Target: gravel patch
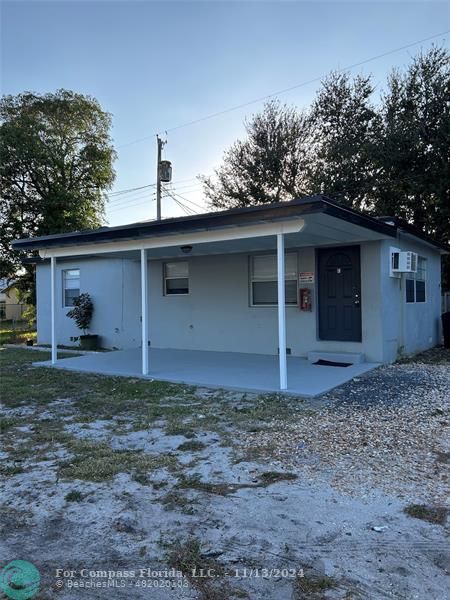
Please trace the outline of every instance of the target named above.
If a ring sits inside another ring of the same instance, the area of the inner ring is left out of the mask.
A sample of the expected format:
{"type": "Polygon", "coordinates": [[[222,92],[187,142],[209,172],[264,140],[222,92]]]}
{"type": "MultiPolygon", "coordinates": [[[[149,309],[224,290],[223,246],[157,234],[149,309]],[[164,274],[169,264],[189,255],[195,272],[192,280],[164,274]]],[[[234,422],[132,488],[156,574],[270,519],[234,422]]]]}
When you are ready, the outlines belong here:
{"type": "Polygon", "coordinates": [[[448,465],[450,410],[450,362],[425,363],[428,358],[426,353],[415,361],[386,366],[347,384],[325,396],[326,406],[314,412],[296,413],[290,423],[274,419],[260,432],[240,434],[239,443],[242,451],[256,452],[285,466],[299,468],[305,479],[327,480],[338,490],[355,495],[366,495],[373,488],[378,488],[400,497],[431,502],[444,502],[448,497],[449,469],[448,465]]]}

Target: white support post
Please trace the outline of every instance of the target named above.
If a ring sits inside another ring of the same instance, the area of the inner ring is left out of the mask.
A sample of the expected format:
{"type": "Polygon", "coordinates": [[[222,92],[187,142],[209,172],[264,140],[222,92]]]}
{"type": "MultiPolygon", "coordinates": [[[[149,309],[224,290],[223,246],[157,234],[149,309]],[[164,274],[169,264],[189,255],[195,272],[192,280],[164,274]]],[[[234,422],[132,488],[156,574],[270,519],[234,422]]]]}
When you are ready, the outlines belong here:
{"type": "Polygon", "coordinates": [[[57,257],[51,256],[51,267],[50,271],[51,285],[51,347],[51,363],[55,364],[57,360],[56,328],[56,302],[55,293],[56,295],[55,282],[56,258],[57,257]]]}
{"type": "Polygon", "coordinates": [[[287,368],[286,345],[286,326],[285,303],[285,265],[284,242],[284,234],[280,233],[277,236],[277,272],[278,294],[278,331],[279,361],[280,390],[287,390],[287,368]]]}
{"type": "Polygon", "coordinates": [[[148,275],[147,254],[145,249],[141,249],[141,303],[142,325],[142,375],[148,375],[148,275]]]}

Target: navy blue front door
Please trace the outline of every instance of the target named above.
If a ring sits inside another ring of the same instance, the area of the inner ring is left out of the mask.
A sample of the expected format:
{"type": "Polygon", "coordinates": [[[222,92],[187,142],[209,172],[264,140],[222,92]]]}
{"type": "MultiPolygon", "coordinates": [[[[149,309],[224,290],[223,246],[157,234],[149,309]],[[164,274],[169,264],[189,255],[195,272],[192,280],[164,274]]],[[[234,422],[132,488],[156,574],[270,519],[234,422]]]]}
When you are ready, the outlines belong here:
{"type": "Polygon", "coordinates": [[[351,341],[361,342],[361,288],[360,265],[360,250],[359,246],[346,247],[319,249],[318,254],[319,288],[318,292],[319,312],[319,339],[324,340],[351,341]]]}

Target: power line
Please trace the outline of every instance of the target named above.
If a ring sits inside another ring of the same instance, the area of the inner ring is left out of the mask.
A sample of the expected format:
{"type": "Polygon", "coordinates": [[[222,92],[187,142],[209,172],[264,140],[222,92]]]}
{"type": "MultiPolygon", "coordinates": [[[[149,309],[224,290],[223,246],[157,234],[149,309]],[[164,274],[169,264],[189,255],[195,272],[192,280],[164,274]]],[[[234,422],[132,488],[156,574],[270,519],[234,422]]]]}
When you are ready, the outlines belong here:
{"type": "MultiPolygon", "coordinates": [[[[195,183],[194,183],[182,185],[175,185],[175,188],[179,190],[182,190],[194,188],[200,189],[202,186],[203,185],[199,182],[195,183]]],[[[171,185],[173,185],[172,183],[171,181],[171,185]]]]}
{"type": "Polygon", "coordinates": [[[143,193],[139,194],[138,194],[115,201],[108,201],[107,204],[108,206],[113,207],[121,205],[124,205],[135,200],[146,197],[150,198],[155,196],[155,193],[149,194],[150,193],[141,194],[143,193]]]}
{"type": "Polygon", "coordinates": [[[184,211],[186,215],[191,216],[195,214],[195,213],[190,211],[185,205],[179,202],[179,201],[172,197],[172,198],[180,208],[184,211]]]}
{"type": "MultiPolygon", "coordinates": [[[[183,190],[183,194],[189,194],[196,193],[200,192],[203,188],[200,187],[189,190],[183,190]]],[[[176,191],[179,188],[175,188],[176,191]]]]}
{"type": "MultiPolygon", "coordinates": [[[[322,80],[325,75],[321,75],[300,83],[234,106],[224,110],[218,111],[164,130],[165,134],[206,121],[257,103],[289,92],[322,80]]],[[[441,33],[430,36],[396,48],[341,68],[335,70],[336,73],[344,72],[396,53],[401,51],[448,34],[450,29],[441,33]]],[[[117,148],[121,148],[153,138],[159,132],[155,132],[153,135],[140,138],[117,146],[117,148]]]]}
{"type": "Polygon", "coordinates": [[[184,212],[189,215],[196,215],[200,214],[198,213],[194,210],[182,202],[178,200],[175,196],[168,196],[174,201],[175,201],[178,206],[181,207],[184,212]]]}
{"type": "MultiPolygon", "coordinates": [[[[106,207],[109,211],[109,212],[126,207],[131,207],[136,206],[136,201],[145,199],[147,201],[154,201],[156,196],[155,192],[148,192],[142,193],[142,189],[140,192],[134,192],[131,196],[125,197],[119,197],[108,201],[106,207]]],[[[179,195],[180,199],[195,205],[202,210],[205,208],[201,206],[190,200],[179,195]]],[[[163,191],[170,192],[168,191],[175,193],[175,191],[165,187],[163,191]]]]}
{"type": "MultiPolygon", "coordinates": [[[[169,190],[167,188],[163,187],[163,191],[165,192],[166,196],[170,197],[173,200],[183,209],[186,214],[190,214],[192,215],[199,214],[194,210],[190,207],[185,204],[176,197],[177,196],[183,200],[186,200],[177,194],[173,193],[169,190]]],[[[203,208],[199,206],[200,210],[204,210],[203,208]]]]}
{"type": "Polygon", "coordinates": [[[191,203],[195,205],[200,208],[204,208],[194,202],[184,197],[173,189],[171,188],[165,187],[165,191],[170,194],[172,194],[176,196],[183,201],[186,201],[191,203]]]}
{"type": "Polygon", "coordinates": [[[178,184],[187,182],[191,181],[195,181],[198,180],[197,177],[193,177],[189,178],[181,180],[177,180],[171,181],[171,184],[178,184]]]}
{"type": "Polygon", "coordinates": [[[144,201],[137,202],[137,203],[119,207],[109,210],[109,213],[118,212],[126,209],[139,207],[142,206],[148,206],[148,200],[142,200],[144,201]]]}
{"type": "Polygon", "coordinates": [[[106,194],[108,197],[115,196],[113,197],[120,195],[125,194],[144,189],[150,187],[156,186],[156,184],[148,184],[143,186],[132,188],[130,188],[113,192],[106,194]]]}
{"type": "MultiPolygon", "coordinates": [[[[124,195],[147,188],[152,187],[156,187],[156,181],[155,183],[147,184],[146,185],[137,187],[120,190],[111,192],[105,195],[109,198],[113,197],[115,200],[115,196],[124,195]]],[[[197,177],[179,180],[172,182],[178,184],[197,180],[197,177]]]]}
{"type": "Polygon", "coordinates": [[[168,197],[170,197],[183,211],[186,215],[191,216],[197,213],[194,212],[185,205],[179,201],[173,196],[169,195],[168,197]]]}
{"type": "Polygon", "coordinates": [[[151,196],[145,194],[122,202],[111,205],[107,205],[106,207],[109,211],[113,211],[134,206],[136,203],[143,202],[150,203],[154,198],[155,194],[149,195],[151,196]]]}
{"type": "Polygon", "coordinates": [[[127,204],[136,200],[143,198],[149,198],[149,199],[155,196],[155,192],[151,193],[147,192],[143,193],[139,193],[129,197],[118,199],[114,201],[109,201],[107,202],[107,206],[114,207],[127,204]]]}
{"type": "Polygon", "coordinates": [[[205,207],[200,205],[189,199],[184,197],[177,193],[173,191],[172,192],[173,194],[183,201],[187,202],[195,206],[203,211],[205,210],[205,207]]]}
{"type": "MultiPolygon", "coordinates": [[[[322,195],[331,197],[350,192],[355,192],[359,190],[363,190],[369,193],[373,187],[378,186],[384,183],[383,177],[389,178],[389,174],[381,174],[363,182],[358,182],[353,185],[347,186],[338,190],[323,190],[322,195]]],[[[163,187],[166,197],[170,197],[186,214],[194,215],[202,214],[195,211],[184,203],[186,202],[199,208],[204,213],[207,209],[207,207],[202,206],[170,189],[163,187]]],[[[148,203],[149,196],[145,195],[140,198],[145,198],[140,202],[130,204],[124,203],[124,206],[114,206],[108,212],[113,212],[122,210],[128,208],[143,206],[148,203]]],[[[405,183],[414,181],[422,176],[418,174],[395,179],[396,183],[405,183]]],[[[154,193],[149,197],[154,201],[154,193]]],[[[371,214],[365,210],[365,214],[371,214]]],[[[133,200],[139,200],[139,198],[134,198],[133,200]]]]}
{"type": "MultiPolygon", "coordinates": [[[[143,189],[140,188],[138,192],[132,191],[126,194],[125,193],[119,196],[111,198],[108,197],[107,202],[111,205],[124,202],[125,201],[134,199],[137,197],[141,197],[143,189]]],[[[191,190],[193,191],[202,189],[201,186],[197,186],[191,190]]],[[[187,189],[190,190],[192,185],[190,186],[186,186],[187,189]]],[[[149,193],[153,190],[149,189],[146,193],[149,193]]],[[[184,189],[184,186],[181,186],[181,189],[184,189]]],[[[155,192],[152,192],[152,195],[155,195],[155,192]]],[[[149,185],[145,187],[150,187],[149,185]]]]}

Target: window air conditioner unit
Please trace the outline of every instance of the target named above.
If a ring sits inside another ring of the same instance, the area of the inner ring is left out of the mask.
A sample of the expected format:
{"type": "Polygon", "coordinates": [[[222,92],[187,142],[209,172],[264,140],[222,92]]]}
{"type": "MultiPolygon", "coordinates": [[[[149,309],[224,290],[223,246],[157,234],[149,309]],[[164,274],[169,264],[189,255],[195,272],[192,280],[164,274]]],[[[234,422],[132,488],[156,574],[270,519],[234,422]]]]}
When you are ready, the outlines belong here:
{"type": "Polygon", "coordinates": [[[391,252],[391,271],[393,274],[398,273],[417,273],[418,254],[410,251],[399,251],[395,250],[391,252]]]}

